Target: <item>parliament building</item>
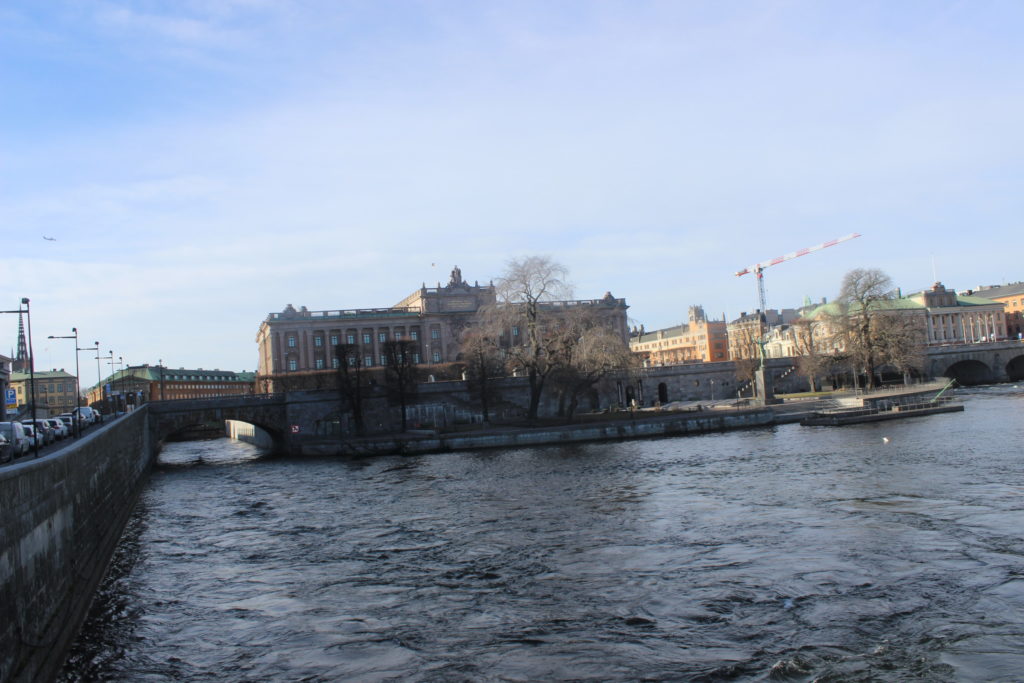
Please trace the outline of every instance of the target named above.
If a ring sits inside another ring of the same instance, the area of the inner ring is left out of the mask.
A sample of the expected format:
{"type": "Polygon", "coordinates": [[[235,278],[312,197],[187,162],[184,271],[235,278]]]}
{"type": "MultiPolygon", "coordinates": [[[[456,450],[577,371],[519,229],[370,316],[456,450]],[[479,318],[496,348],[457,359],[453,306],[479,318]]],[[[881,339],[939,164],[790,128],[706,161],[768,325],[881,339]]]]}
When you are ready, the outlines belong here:
{"type": "MultiPolygon", "coordinates": [[[[406,340],[413,343],[413,363],[438,370],[461,360],[459,338],[463,329],[474,323],[481,308],[496,303],[496,295],[494,285],[467,284],[456,266],[447,285],[434,287],[423,286],[389,308],[381,308],[310,311],[304,306],[297,309],[289,303],[282,312],[270,314],[260,325],[257,335],[258,353],[257,392],[266,393],[283,390],[275,381],[295,373],[305,375],[338,368],[341,360],[334,354],[334,347],[345,344],[348,349],[357,348],[358,357],[348,359],[351,366],[355,360],[360,367],[372,369],[386,366],[385,342],[406,340]]],[[[545,307],[595,306],[601,308],[624,340],[628,337],[625,300],[613,298],[609,292],[603,299],[544,303],[545,307]]],[[[297,386],[312,388],[316,385],[304,382],[297,386]]]]}

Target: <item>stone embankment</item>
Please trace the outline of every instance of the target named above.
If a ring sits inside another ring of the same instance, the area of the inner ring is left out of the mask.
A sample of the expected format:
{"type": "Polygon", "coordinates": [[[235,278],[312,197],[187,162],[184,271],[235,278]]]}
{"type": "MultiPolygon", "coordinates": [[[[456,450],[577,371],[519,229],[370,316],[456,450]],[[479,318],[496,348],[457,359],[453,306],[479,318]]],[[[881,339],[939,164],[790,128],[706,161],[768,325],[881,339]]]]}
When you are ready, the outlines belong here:
{"type": "Polygon", "coordinates": [[[303,455],[342,455],[365,456],[392,454],[405,454],[409,455],[494,448],[512,448],[612,440],[689,435],[737,429],[743,429],[800,422],[817,411],[837,405],[852,406],[871,406],[901,398],[933,396],[943,383],[933,383],[914,387],[835,396],[830,398],[792,401],[762,407],[742,409],[722,404],[715,406],[694,405],[679,411],[638,411],[625,418],[610,415],[608,420],[560,426],[521,428],[510,427],[471,432],[441,433],[431,430],[412,431],[405,434],[368,437],[356,439],[319,438],[305,441],[300,449],[303,455]]]}
{"type": "Polygon", "coordinates": [[[89,433],[69,445],[43,457],[0,468],[0,497],[3,513],[0,523],[0,681],[53,681],[63,663],[63,654],[75,636],[149,471],[156,451],[143,408],[89,433]]]}
{"type": "Polygon", "coordinates": [[[786,419],[784,414],[770,408],[745,410],[696,410],[662,413],[640,412],[631,418],[558,426],[526,428],[509,428],[470,432],[440,434],[431,430],[419,430],[400,435],[347,439],[343,441],[324,439],[305,443],[302,448],[303,454],[312,455],[339,454],[365,456],[391,454],[417,454],[497,448],[508,448],[655,437],[676,436],[766,426],[795,420],[786,419]]]}

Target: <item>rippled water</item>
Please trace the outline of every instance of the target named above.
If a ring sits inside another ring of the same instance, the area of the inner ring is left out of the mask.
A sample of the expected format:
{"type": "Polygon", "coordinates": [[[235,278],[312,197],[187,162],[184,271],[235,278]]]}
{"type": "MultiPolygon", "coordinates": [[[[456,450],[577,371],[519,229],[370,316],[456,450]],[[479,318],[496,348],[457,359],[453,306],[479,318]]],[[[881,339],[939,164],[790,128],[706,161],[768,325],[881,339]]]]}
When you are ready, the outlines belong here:
{"type": "Polygon", "coordinates": [[[125,536],[111,572],[66,670],[66,680],[198,681],[547,680],[1014,680],[1024,672],[1024,467],[1024,390],[1006,384],[965,393],[967,412],[843,428],[784,427],[683,438],[369,460],[263,458],[250,446],[225,440],[169,444],[125,536]]]}

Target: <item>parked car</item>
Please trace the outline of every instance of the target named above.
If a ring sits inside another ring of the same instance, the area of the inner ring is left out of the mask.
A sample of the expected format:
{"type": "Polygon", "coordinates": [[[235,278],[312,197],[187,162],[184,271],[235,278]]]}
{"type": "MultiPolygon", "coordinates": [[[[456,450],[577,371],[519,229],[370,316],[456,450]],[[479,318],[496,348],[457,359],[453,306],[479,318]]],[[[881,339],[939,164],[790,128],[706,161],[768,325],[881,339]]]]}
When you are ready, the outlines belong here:
{"type": "Polygon", "coordinates": [[[25,433],[23,426],[20,422],[0,422],[0,432],[13,447],[13,457],[19,457],[29,452],[30,448],[28,439],[25,433]]]}
{"type": "Polygon", "coordinates": [[[39,419],[33,420],[22,420],[23,426],[31,429],[38,433],[39,437],[39,447],[41,448],[54,442],[56,438],[51,428],[45,419],[39,419]]]}
{"type": "MultiPolygon", "coordinates": [[[[54,442],[57,440],[57,436],[53,428],[48,419],[44,418],[35,420],[35,426],[39,429],[44,432],[44,444],[49,444],[54,442]]],[[[23,424],[27,422],[32,424],[33,420],[22,420],[23,424]]]]}
{"type": "Polygon", "coordinates": [[[29,444],[29,450],[36,450],[45,446],[44,437],[41,431],[37,430],[33,424],[24,424],[23,422],[22,427],[29,444]]]}
{"type": "Polygon", "coordinates": [[[62,440],[70,435],[67,425],[64,422],[57,418],[49,418],[46,420],[53,430],[56,440],[62,440]]]}
{"type": "Polygon", "coordinates": [[[74,433],[76,426],[76,420],[79,430],[83,427],[81,418],[71,413],[62,413],[58,417],[66,426],[70,433],[74,433]]]}
{"type": "Polygon", "coordinates": [[[82,416],[85,425],[90,425],[95,423],[97,419],[96,414],[92,408],[87,406],[82,406],[75,409],[71,412],[82,416]]]}
{"type": "Polygon", "coordinates": [[[3,434],[0,434],[0,463],[9,462],[13,457],[13,447],[3,434]]]}
{"type": "Polygon", "coordinates": [[[103,423],[104,419],[104,414],[99,410],[93,407],[93,411],[95,415],[95,423],[103,423]]]}

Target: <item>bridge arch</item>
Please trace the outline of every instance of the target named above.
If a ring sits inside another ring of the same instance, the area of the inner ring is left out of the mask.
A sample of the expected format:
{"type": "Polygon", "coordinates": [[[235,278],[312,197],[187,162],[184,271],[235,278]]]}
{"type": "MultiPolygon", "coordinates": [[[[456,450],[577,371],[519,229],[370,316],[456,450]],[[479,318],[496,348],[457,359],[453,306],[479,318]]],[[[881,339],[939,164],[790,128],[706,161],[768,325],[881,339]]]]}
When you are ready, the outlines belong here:
{"type": "Polygon", "coordinates": [[[1010,359],[1007,363],[1005,367],[1006,374],[1009,381],[1019,381],[1024,380],[1024,354],[1022,354],[1010,359]]]}
{"type": "Polygon", "coordinates": [[[267,433],[273,444],[273,451],[284,450],[287,443],[287,436],[283,430],[286,424],[285,413],[285,402],[283,398],[227,397],[220,399],[181,400],[153,402],[149,404],[152,434],[161,443],[170,437],[196,426],[233,420],[253,425],[267,433]]]}
{"type": "Polygon", "coordinates": [[[960,385],[970,385],[990,383],[996,380],[995,374],[989,366],[980,360],[972,359],[965,359],[953,363],[947,367],[942,375],[956,380],[960,385]]]}

